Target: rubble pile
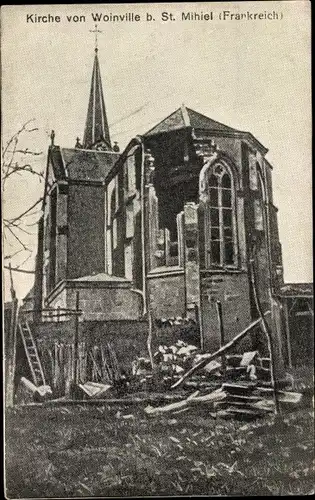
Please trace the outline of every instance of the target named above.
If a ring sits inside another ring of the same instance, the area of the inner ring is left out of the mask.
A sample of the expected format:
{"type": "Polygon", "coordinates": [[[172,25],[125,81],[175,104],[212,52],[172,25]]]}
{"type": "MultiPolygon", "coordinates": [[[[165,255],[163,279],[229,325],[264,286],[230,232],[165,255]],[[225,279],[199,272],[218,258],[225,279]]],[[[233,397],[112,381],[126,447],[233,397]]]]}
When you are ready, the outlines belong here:
{"type": "MultiPolygon", "coordinates": [[[[186,372],[203,359],[207,358],[209,354],[202,354],[196,346],[188,344],[181,340],[178,340],[175,345],[160,345],[153,356],[153,367],[150,358],[138,357],[132,364],[132,374],[145,389],[148,389],[155,384],[160,384],[163,388],[168,388],[186,372]]],[[[184,387],[207,387],[212,388],[223,380],[243,380],[254,381],[258,380],[268,383],[270,380],[270,358],[260,358],[258,351],[246,352],[242,355],[237,354],[227,355],[219,360],[212,360],[184,383],[184,387]]]]}
{"type": "Polygon", "coordinates": [[[155,353],[153,354],[153,364],[149,358],[140,357],[133,361],[132,366],[132,373],[133,377],[137,378],[139,382],[144,388],[149,389],[153,382],[156,383],[165,389],[171,387],[172,383],[183,373],[191,367],[198,359],[198,349],[196,346],[187,344],[181,340],[178,340],[175,345],[168,346],[164,345],[160,345],[155,353]]]}
{"type": "MultiPolygon", "coordinates": [[[[270,358],[264,358],[260,356],[258,351],[251,351],[241,354],[230,354],[211,361],[187,379],[182,385],[184,391],[194,388],[195,392],[188,395],[183,394],[183,399],[163,406],[154,407],[149,404],[145,409],[145,413],[150,417],[167,414],[178,415],[198,408],[199,412],[204,411],[214,417],[237,418],[248,420],[265,416],[275,411],[274,391],[271,385],[270,364],[270,358]]],[[[202,354],[196,346],[191,345],[179,340],[175,345],[168,346],[160,345],[153,357],[153,368],[151,361],[145,358],[140,358],[133,363],[133,376],[138,377],[141,384],[146,388],[150,387],[149,382],[158,381],[163,386],[168,388],[186,372],[201,361],[207,359],[208,354],[202,354]]],[[[289,408],[301,403],[302,393],[296,392],[278,391],[278,399],[281,405],[289,408]]],[[[283,387],[291,389],[289,380],[284,382],[283,387]]]]}
{"type": "MultiPolygon", "coordinates": [[[[132,362],[132,372],[131,376],[119,368],[115,352],[109,359],[111,363],[103,356],[99,370],[102,375],[99,381],[94,380],[82,382],[75,386],[76,392],[71,395],[76,400],[115,400],[127,403],[128,396],[131,403],[145,404],[144,412],[149,418],[172,414],[176,418],[187,412],[203,413],[214,418],[237,418],[248,420],[259,418],[275,412],[274,389],[271,382],[270,358],[261,357],[258,351],[249,351],[242,354],[220,354],[214,360],[214,354],[204,353],[196,346],[179,339],[174,345],[160,345],[150,358],[140,356],[132,362]],[[174,394],[173,388],[177,388],[174,394]]],[[[282,407],[289,408],[299,405],[306,396],[300,392],[292,392],[296,389],[289,378],[282,383],[282,392],[278,384],[277,399],[282,407]]],[[[30,401],[44,401],[52,398],[52,393],[46,387],[38,388],[23,378],[23,386],[30,401]]]]}

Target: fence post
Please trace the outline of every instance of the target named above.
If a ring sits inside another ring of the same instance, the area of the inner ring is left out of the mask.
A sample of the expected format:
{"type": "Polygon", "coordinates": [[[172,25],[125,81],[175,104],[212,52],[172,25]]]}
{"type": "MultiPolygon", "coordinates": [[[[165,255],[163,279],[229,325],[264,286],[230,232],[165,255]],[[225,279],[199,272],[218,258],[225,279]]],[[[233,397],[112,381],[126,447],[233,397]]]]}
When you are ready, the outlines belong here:
{"type": "MultiPolygon", "coordinates": [[[[225,338],[223,320],[222,308],[222,304],[221,301],[217,300],[216,304],[218,320],[219,327],[220,333],[220,348],[222,348],[225,344],[225,338]]],[[[225,355],[222,355],[221,360],[222,369],[224,376],[226,373],[226,360],[225,355]]]]}
{"type": "Polygon", "coordinates": [[[7,407],[12,407],[14,404],[14,397],[15,389],[14,384],[15,380],[16,358],[17,330],[18,316],[18,312],[19,308],[18,305],[18,301],[14,287],[13,282],[13,278],[12,274],[11,263],[9,263],[9,267],[11,284],[10,288],[11,296],[11,314],[10,321],[9,332],[4,332],[6,333],[5,342],[5,373],[6,377],[5,384],[5,403],[7,407]]]}
{"type": "Polygon", "coordinates": [[[76,295],[76,305],[75,320],[75,324],[73,338],[74,351],[73,354],[73,369],[74,379],[72,385],[72,392],[71,390],[72,399],[76,399],[79,380],[78,379],[78,351],[79,329],[79,293],[77,290],[76,295]]]}

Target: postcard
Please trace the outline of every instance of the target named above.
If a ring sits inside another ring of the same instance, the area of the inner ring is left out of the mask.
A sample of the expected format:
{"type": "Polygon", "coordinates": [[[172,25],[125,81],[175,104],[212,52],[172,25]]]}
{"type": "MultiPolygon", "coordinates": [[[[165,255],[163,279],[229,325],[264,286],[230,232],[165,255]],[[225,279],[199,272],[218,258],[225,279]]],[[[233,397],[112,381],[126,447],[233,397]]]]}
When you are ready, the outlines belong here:
{"type": "Polygon", "coordinates": [[[310,2],[290,1],[98,4],[4,5],[1,10],[3,305],[5,444],[5,498],[78,498],[204,496],[273,496],[314,494],[314,428],[311,133],[311,41],[310,2]]]}

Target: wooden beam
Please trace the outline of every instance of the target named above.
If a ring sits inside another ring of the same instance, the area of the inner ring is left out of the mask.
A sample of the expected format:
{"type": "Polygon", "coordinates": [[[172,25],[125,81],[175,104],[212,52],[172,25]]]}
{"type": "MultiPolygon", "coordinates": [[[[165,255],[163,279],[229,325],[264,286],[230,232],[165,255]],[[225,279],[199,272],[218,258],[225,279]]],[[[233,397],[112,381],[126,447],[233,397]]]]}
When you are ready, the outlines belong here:
{"type": "MultiPolygon", "coordinates": [[[[220,347],[221,349],[224,345],[225,341],[224,329],[223,320],[222,305],[221,301],[217,300],[216,304],[218,320],[219,327],[220,333],[220,347]]],[[[221,364],[223,373],[225,376],[226,370],[226,362],[225,357],[223,354],[221,358],[221,364]]]]}
{"type": "Polygon", "coordinates": [[[152,314],[150,310],[148,312],[148,328],[147,347],[151,364],[152,370],[154,370],[154,361],[152,351],[153,330],[152,319],[152,314]]]}
{"type": "Polygon", "coordinates": [[[254,298],[258,314],[259,314],[262,323],[262,327],[266,336],[268,345],[268,349],[270,358],[270,368],[271,382],[273,389],[273,394],[275,406],[275,413],[276,415],[280,413],[280,407],[278,399],[277,390],[277,383],[276,366],[279,362],[279,356],[276,357],[276,348],[272,332],[267,323],[262,310],[260,300],[258,293],[256,274],[256,270],[254,264],[254,259],[252,254],[249,260],[249,265],[250,275],[252,286],[254,298]]]}
{"type": "MultiPolygon", "coordinates": [[[[261,322],[261,318],[254,321],[235,337],[229,342],[214,353],[209,355],[205,357],[198,363],[185,373],[176,383],[172,385],[171,390],[179,386],[188,378],[194,373],[201,368],[205,366],[212,360],[216,358],[225,354],[233,347],[251,331],[255,327],[261,322]]],[[[263,316],[269,315],[272,312],[266,311],[263,316]]]]}
{"type": "Polygon", "coordinates": [[[292,357],[291,348],[290,329],[289,315],[288,304],[287,300],[286,298],[284,305],[285,322],[286,332],[286,344],[288,359],[288,366],[291,370],[292,366],[292,357]]]}
{"type": "MultiPolygon", "coordinates": [[[[78,358],[79,324],[79,314],[76,314],[74,318],[75,321],[73,339],[74,348],[73,357],[73,375],[74,379],[72,383],[72,398],[75,399],[77,398],[78,378],[78,358]]],[[[77,290],[76,295],[76,310],[78,313],[79,309],[79,293],[77,290]]]]}

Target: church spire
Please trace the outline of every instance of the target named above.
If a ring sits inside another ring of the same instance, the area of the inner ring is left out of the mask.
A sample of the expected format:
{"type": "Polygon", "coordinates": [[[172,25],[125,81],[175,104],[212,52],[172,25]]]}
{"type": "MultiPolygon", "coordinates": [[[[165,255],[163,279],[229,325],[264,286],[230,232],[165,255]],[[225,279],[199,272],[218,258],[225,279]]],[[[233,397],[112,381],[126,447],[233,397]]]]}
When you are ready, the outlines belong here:
{"type": "Polygon", "coordinates": [[[97,34],[99,31],[95,25],[95,30],[92,31],[96,33],[95,48],[95,53],[89,101],[83,141],[83,149],[93,149],[97,148],[108,150],[112,149],[111,144],[109,130],[104,100],[98,56],[97,38],[97,34]]]}

